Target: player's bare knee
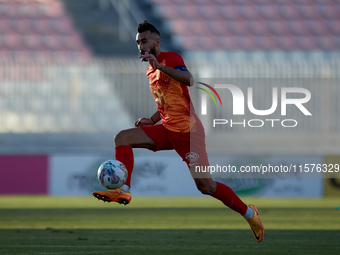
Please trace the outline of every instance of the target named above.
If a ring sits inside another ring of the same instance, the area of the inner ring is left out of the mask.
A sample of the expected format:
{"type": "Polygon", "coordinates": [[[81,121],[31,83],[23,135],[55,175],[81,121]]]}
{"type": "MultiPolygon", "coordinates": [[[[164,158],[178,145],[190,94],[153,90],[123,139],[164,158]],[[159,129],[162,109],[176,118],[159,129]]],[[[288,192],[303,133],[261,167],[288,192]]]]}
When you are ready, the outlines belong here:
{"type": "Polygon", "coordinates": [[[124,129],[123,131],[121,131],[117,134],[116,134],[114,138],[114,142],[115,146],[123,145],[127,145],[126,142],[126,137],[124,129]]]}

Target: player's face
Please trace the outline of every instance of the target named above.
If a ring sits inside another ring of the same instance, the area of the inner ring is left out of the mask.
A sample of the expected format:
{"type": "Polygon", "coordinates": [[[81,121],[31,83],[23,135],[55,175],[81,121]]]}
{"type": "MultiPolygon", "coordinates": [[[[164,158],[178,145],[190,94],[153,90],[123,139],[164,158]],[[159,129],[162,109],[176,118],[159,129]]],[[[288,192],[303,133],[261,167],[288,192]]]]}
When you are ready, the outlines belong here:
{"type": "Polygon", "coordinates": [[[136,36],[136,42],[141,55],[143,55],[147,52],[154,55],[156,54],[156,42],[152,36],[150,31],[144,31],[146,32],[138,33],[136,36]]]}

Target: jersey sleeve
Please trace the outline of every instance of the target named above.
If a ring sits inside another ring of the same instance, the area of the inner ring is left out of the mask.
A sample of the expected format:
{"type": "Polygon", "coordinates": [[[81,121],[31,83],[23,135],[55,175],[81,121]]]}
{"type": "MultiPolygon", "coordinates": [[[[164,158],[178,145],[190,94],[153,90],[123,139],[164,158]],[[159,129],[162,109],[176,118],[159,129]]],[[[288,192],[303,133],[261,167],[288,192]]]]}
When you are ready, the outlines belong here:
{"type": "Polygon", "coordinates": [[[180,55],[174,52],[169,52],[166,57],[166,66],[173,68],[174,68],[178,66],[182,66],[186,67],[182,58],[180,55]]]}

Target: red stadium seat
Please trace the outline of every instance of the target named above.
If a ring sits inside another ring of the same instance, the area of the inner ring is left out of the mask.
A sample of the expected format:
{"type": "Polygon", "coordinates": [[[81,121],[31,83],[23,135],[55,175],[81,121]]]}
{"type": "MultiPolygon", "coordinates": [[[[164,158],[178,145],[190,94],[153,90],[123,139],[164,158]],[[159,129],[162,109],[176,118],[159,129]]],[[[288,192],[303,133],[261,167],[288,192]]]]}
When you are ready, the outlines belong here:
{"type": "Polygon", "coordinates": [[[24,33],[31,30],[31,20],[27,18],[15,18],[17,19],[13,19],[11,28],[18,33],[24,33]]]}
{"type": "Polygon", "coordinates": [[[321,49],[325,51],[339,50],[340,48],[338,44],[337,45],[336,37],[334,36],[321,36],[316,38],[316,43],[319,47],[321,49]]]}
{"type": "Polygon", "coordinates": [[[192,34],[196,35],[197,36],[212,36],[213,34],[213,32],[208,28],[207,23],[206,21],[199,20],[197,21],[191,21],[187,22],[187,25],[192,34]]]}
{"type": "MultiPolygon", "coordinates": [[[[176,6],[176,11],[180,16],[180,17],[184,18],[188,20],[197,20],[202,19],[199,14],[197,9],[195,5],[190,4],[188,5],[180,5],[176,6]]],[[[171,19],[173,19],[172,17],[171,19]]]]}
{"type": "Polygon", "coordinates": [[[201,50],[209,51],[213,51],[217,49],[218,47],[218,45],[217,40],[215,36],[199,36],[201,37],[197,37],[197,41],[199,45],[201,50]]]}
{"type": "Polygon", "coordinates": [[[60,37],[59,35],[59,38],[63,47],[66,49],[77,49],[83,46],[84,45],[81,36],[77,33],[74,33],[60,37]]]}
{"type": "Polygon", "coordinates": [[[288,27],[291,33],[295,35],[309,35],[310,33],[308,29],[308,28],[307,24],[305,20],[292,20],[287,22],[288,27]]]}
{"type": "Polygon", "coordinates": [[[9,32],[11,30],[11,26],[10,21],[8,18],[3,18],[5,17],[1,18],[0,19],[0,34],[3,34],[9,32]]]}
{"type": "Polygon", "coordinates": [[[313,34],[317,36],[324,35],[330,35],[330,32],[326,22],[324,20],[320,19],[321,20],[313,20],[307,21],[308,30],[313,34]]]}
{"type": "Polygon", "coordinates": [[[287,26],[287,22],[286,24],[285,20],[272,20],[267,22],[267,25],[270,33],[274,35],[282,35],[280,36],[286,35],[290,35],[291,33],[287,26]]]}
{"type": "Polygon", "coordinates": [[[18,14],[19,4],[13,1],[9,2],[5,2],[3,6],[1,7],[2,11],[1,10],[2,14],[3,14],[8,17],[16,17],[20,16],[18,14]]]}
{"type": "Polygon", "coordinates": [[[20,5],[19,4],[18,11],[18,16],[22,17],[23,18],[33,18],[38,16],[39,14],[39,7],[37,2],[31,1],[27,1],[27,2],[20,5]]]}
{"type": "Polygon", "coordinates": [[[302,50],[306,51],[329,48],[336,49],[338,43],[338,39],[340,32],[340,0],[217,0],[178,0],[174,1],[154,0],[161,6],[167,6],[167,11],[163,18],[171,21],[171,28],[174,33],[181,36],[188,35],[181,40],[186,49],[191,50],[190,46],[196,50],[210,48],[217,44],[216,49],[235,50],[282,50],[287,51],[302,50]],[[215,35],[216,41],[210,37],[215,35]]]}
{"type": "Polygon", "coordinates": [[[230,31],[232,34],[241,36],[248,35],[250,33],[248,29],[248,27],[246,21],[242,21],[242,20],[240,21],[232,21],[228,22],[228,27],[230,31]]]}
{"type": "Polygon", "coordinates": [[[264,19],[272,20],[279,19],[280,17],[279,13],[278,6],[272,3],[266,3],[268,4],[259,5],[258,7],[259,15],[264,19]]]}
{"type": "Polygon", "coordinates": [[[334,34],[336,35],[340,35],[340,19],[336,19],[338,20],[327,20],[326,23],[327,21],[327,26],[329,30],[330,31],[334,34]]]}
{"type": "Polygon", "coordinates": [[[256,20],[259,16],[258,10],[256,5],[250,1],[247,3],[238,5],[238,8],[240,16],[244,19],[251,20],[256,20]]]}
{"type": "Polygon", "coordinates": [[[227,22],[223,20],[216,20],[218,21],[213,21],[207,22],[207,28],[213,35],[218,36],[230,36],[232,35],[227,26],[228,22],[227,22]]]}
{"type": "Polygon", "coordinates": [[[219,6],[218,10],[219,14],[220,17],[226,20],[241,20],[242,18],[239,13],[236,5],[221,5],[223,6],[219,6]]]}
{"type": "Polygon", "coordinates": [[[61,44],[61,40],[59,35],[54,33],[49,33],[51,34],[47,34],[43,36],[42,37],[42,46],[48,49],[53,50],[59,48],[61,44]]]}
{"type": "Polygon", "coordinates": [[[298,9],[300,15],[299,16],[305,19],[317,19],[321,16],[317,7],[311,0],[310,3],[299,4],[297,9],[298,9]]]}
{"type": "Polygon", "coordinates": [[[192,34],[193,36],[193,33],[189,28],[188,24],[190,23],[184,19],[178,19],[170,22],[170,27],[172,31],[178,35],[183,36],[190,35],[192,34]]]}
{"type": "Polygon", "coordinates": [[[11,54],[7,47],[5,47],[2,45],[0,45],[0,58],[3,59],[7,59],[11,57],[11,54]]]}
{"type": "Polygon", "coordinates": [[[275,39],[274,36],[270,35],[266,35],[268,36],[256,36],[255,39],[256,44],[257,48],[263,51],[270,51],[279,50],[275,39]]]}
{"type": "Polygon", "coordinates": [[[210,5],[205,5],[197,6],[197,12],[200,18],[201,18],[208,21],[211,20],[218,20],[223,18],[221,17],[220,16],[220,15],[216,5],[208,4],[210,5]]]}
{"type": "Polygon", "coordinates": [[[267,26],[267,22],[265,20],[261,19],[257,20],[251,21],[249,21],[247,23],[248,30],[252,32],[255,36],[260,35],[267,35],[269,32],[269,30],[267,26]]]}
{"type": "Polygon", "coordinates": [[[36,32],[40,34],[44,34],[47,33],[52,30],[50,24],[49,19],[44,17],[41,17],[37,19],[33,19],[31,22],[32,26],[32,29],[36,32]]]}
{"type": "Polygon", "coordinates": [[[73,24],[72,20],[68,17],[63,15],[55,19],[51,19],[50,22],[52,28],[56,33],[63,34],[69,34],[73,32],[74,30],[73,24]]]}
{"type": "Polygon", "coordinates": [[[305,51],[310,51],[317,50],[318,47],[317,46],[315,41],[315,37],[313,36],[297,36],[296,38],[296,42],[299,49],[305,51]]]}
{"type": "Polygon", "coordinates": [[[194,36],[182,36],[180,42],[181,45],[184,49],[193,51],[200,50],[200,46],[198,45],[197,38],[194,36]]]}
{"type": "MultiPolygon", "coordinates": [[[[160,13],[162,17],[163,18],[167,20],[175,20],[181,18],[181,15],[178,13],[175,5],[171,5],[167,6],[161,6],[159,9],[160,13]]],[[[183,18],[185,18],[184,16],[183,18]]]]}
{"type": "Polygon", "coordinates": [[[32,31],[30,31],[21,36],[22,40],[22,44],[25,48],[30,50],[30,51],[39,49],[40,45],[41,45],[40,38],[38,34],[32,31]]]}
{"type": "Polygon", "coordinates": [[[319,4],[318,8],[320,11],[321,16],[325,19],[338,19],[340,15],[339,4],[337,4],[333,2],[327,2],[323,4],[319,4]]]}
{"type": "Polygon", "coordinates": [[[274,39],[276,39],[276,42],[279,48],[280,49],[285,51],[289,51],[296,50],[298,49],[297,45],[295,41],[295,37],[293,36],[278,36],[274,39]]]}
{"type": "Polygon", "coordinates": [[[12,31],[11,31],[4,35],[3,36],[3,45],[10,49],[15,49],[19,47],[20,47],[21,43],[21,38],[19,34],[12,31]]]}
{"type": "Polygon", "coordinates": [[[254,51],[258,49],[254,36],[237,36],[236,39],[237,43],[242,50],[249,51],[254,51]]]}
{"type": "Polygon", "coordinates": [[[237,45],[236,37],[234,36],[227,36],[223,37],[219,37],[217,38],[217,42],[219,46],[219,50],[220,49],[227,51],[235,51],[240,49],[238,43],[237,45]]]}
{"type": "Polygon", "coordinates": [[[287,2],[289,3],[285,3],[281,4],[278,6],[279,14],[283,19],[291,20],[295,20],[299,19],[300,15],[300,14],[296,5],[296,4],[287,2]]]}

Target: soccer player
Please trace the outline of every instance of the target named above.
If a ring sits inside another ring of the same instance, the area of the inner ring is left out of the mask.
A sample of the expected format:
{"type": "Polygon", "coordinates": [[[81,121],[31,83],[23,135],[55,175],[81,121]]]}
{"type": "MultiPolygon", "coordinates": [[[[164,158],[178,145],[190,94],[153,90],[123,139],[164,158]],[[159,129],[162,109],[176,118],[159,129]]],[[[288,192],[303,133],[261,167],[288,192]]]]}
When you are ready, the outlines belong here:
{"type": "Polygon", "coordinates": [[[239,213],[247,220],[258,243],[264,239],[264,227],[259,217],[257,208],[253,205],[248,206],[234,193],[232,189],[224,184],[213,181],[209,173],[195,173],[194,165],[209,166],[206,150],[204,129],[192,106],[189,94],[188,87],[194,84],[193,77],[186,67],[180,55],[174,52],[162,52],[160,48],[161,39],[159,31],[150,23],[144,21],[138,25],[136,39],[141,61],[148,61],[150,65],[145,72],[150,82],[150,88],[155,100],[158,110],[149,118],[140,118],[135,123],[135,127],[120,132],[114,137],[115,149],[115,158],[126,166],[128,173],[128,179],[120,189],[92,192],[95,197],[104,201],[120,203],[126,205],[131,201],[130,186],[134,163],[133,148],[146,148],[154,151],[174,149],[187,164],[199,191],[222,201],[226,206],[239,213]]]}

